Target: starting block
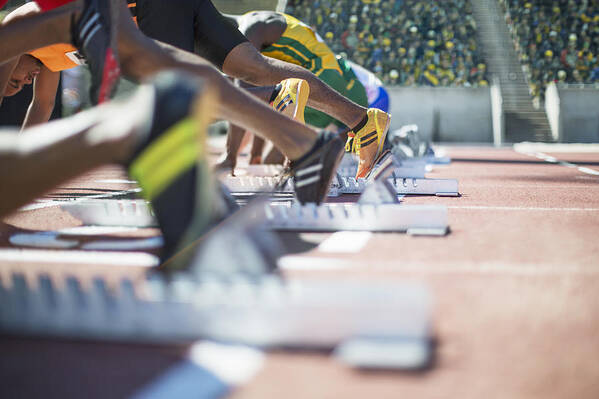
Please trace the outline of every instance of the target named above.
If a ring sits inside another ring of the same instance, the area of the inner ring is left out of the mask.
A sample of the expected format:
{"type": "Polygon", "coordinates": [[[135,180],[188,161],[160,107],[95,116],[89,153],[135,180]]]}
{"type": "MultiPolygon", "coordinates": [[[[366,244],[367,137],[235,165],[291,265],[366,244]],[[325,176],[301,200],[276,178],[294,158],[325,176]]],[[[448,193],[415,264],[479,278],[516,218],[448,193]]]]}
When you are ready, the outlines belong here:
{"type": "MultiPolygon", "coordinates": [[[[63,281],[41,274],[33,282],[21,274],[13,274],[9,280],[0,281],[0,330],[5,333],[22,335],[45,336],[139,343],[178,343],[206,339],[270,348],[285,347],[316,349],[329,349],[358,338],[381,339],[399,342],[406,340],[429,341],[431,332],[431,303],[430,292],[426,287],[416,283],[383,283],[315,280],[297,281],[285,281],[275,276],[265,276],[256,280],[234,277],[227,279],[204,278],[200,282],[178,277],[168,281],[155,276],[136,288],[130,280],[122,279],[116,290],[109,289],[104,278],[95,278],[91,284],[85,284],[73,275],[63,281]]],[[[421,366],[429,359],[425,356],[412,366],[421,366]]]]}
{"type": "Polygon", "coordinates": [[[83,222],[84,225],[97,226],[119,226],[142,227],[158,227],[151,205],[144,200],[89,200],[84,202],[69,202],[61,204],[61,208],[76,218],[83,222]]]}
{"type": "Polygon", "coordinates": [[[398,159],[414,159],[421,160],[429,164],[449,164],[451,161],[449,157],[437,156],[430,141],[423,139],[419,132],[418,126],[414,124],[403,126],[399,129],[388,133],[387,141],[391,144],[391,150],[398,159]]]}
{"type": "MultiPolygon", "coordinates": [[[[431,294],[425,286],[415,283],[389,283],[313,280],[287,281],[268,271],[270,254],[265,254],[265,248],[277,247],[277,237],[266,231],[260,231],[257,222],[266,202],[258,201],[242,209],[206,236],[193,251],[197,253],[187,271],[175,273],[167,279],[161,274],[153,273],[136,287],[130,280],[121,280],[117,290],[109,289],[106,281],[100,276],[87,285],[72,275],[59,282],[44,273],[32,281],[22,274],[13,274],[10,281],[0,279],[0,331],[14,334],[138,342],[191,342],[199,338],[271,348],[286,347],[325,349],[337,347],[355,350],[356,339],[367,339],[370,345],[382,340],[394,342],[418,342],[418,347],[429,348],[431,325],[431,294]]],[[[422,367],[429,360],[428,348],[426,354],[401,365],[411,368],[422,367]]],[[[370,357],[364,361],[370,363],[384,360],[370,357]]]]}
{"type": "MultiPolygon", "coordinates": [[[[395,195],[426,195],[449,196],[458,196],[458,182],[454,179],[441,179],[397,178],[395,172],[398,162],[396,158],[393,154],[388,152],[382,155],[370,174],[367,179],[356,179],[353,177],[347,177],[337,174],[332,185],[339,193],[350,194],[357,194],[364,193],[368,195],[368,190],[378,190],[379,192],[388,192],[387,197],[395,195]]],[[[381,201],[384,202],[395,202],[393,201],[381,201]]]]}
{"type": "Polygon", "coordinates": [[[431,206],[383,204],[379,205],[343,204],[300,205],[295,203],[290,206],[284,205],[269,204],[265,206],[266,220],[266,225],[273,230],[286,231],[360,231],[383,232],[405,232],[412,235],[446,235],[449,229],[447,218],[447,208],[443,206],[431,206]]]}
{"type": "MultiPolygon", "coordinates": [[[[403,177],[410,178],[424,178],[427,171],[427,165],[425,161],[417,159],[407,159],[399,160],[394,156],[394,161],[395,165],[392,174],[403,177]]],[[[345,153],[338,169],[337,174],[344,177],[355,177],[358,167],[358,163],[353,154],[345,153]]]]}
{"type": "Polygon", "coordinates": [[[287,194],[291,195],[294,193],[291,178],[283,187],[276,190],[279,180],[277,177],[265,176],[227,176],[221,179],[221,180],[233,195],[237,195],[241,194],[248,195],[253,194],[268,193],[287,194]]]}
{"type": "MultiPolygon", "coordinates": [[[[368,185],[375,180],[382,180],[381,171],[385,170],[385,176],[393,175],[387,178],[390,182],[389,187],[393,187],[396,195],[420,195],[459,196],[457,179],[432,179],[409,177],[397,177],[395,171],[402,172],[398,167],[399,163],[392,153],[384,154],[367,179],[355,179],[355,171],[349,176],[337,173],[332,182],[328,196],[335,197],[341,194],[362,194],[368,185]]],[[[293,184],[291,179],[282,187],[277,187],[278,177],[252,176],[225,176],[222,181],[232,194],[236,196],[243,195],[248,196],[263,193],[271,193],[281,195],[293,195],[293,184]]],[[[346,173],[350,171],[352,159],[346,155],[341,162],[340,171],[346,173]]],[[[413,174],[424,174],[419,172],[413,174]]]]}
{"type": "MultiPolygon", "coordinates": [[[[428,179],[406,178],[396,178],[390,177],[388,180],[395,191],[396,195],[424,195],[447,196],[459,196],[457,179],[428,179]]],[[[337,175],[333,182],[333,188],[334,186],[339,194],[360,194],[366,189],[368,182],[363,179],[356,179],[352,177],[344,177],[337,175]]]]}
{"type": "MultiPolygon", "coordinates": [[[[383,194],[391,201],[382,200],[380,195],[373,196],[364,193],[358,204],[345,204],[325,203],[317,207],[313,204],[301,205],[297,203],[288,204],[264,203],[260,211],[254,210],[254,220],[261,222],[265,229],[284,231],[361,231],[384,232],[405,232],[412,235],[444,235],[449,231],[446,206],[429,205],[431,206],[410,205],[394,206],[392,201],[397,199],[395,195],[390,196],[386,190],[383,194]]],[[[85,225],[102,226],[123,226],[122,222],[131,227],[157,227],[150,205],[142,200],[136,200],[135,208],[125,200],[97,200],[65,205],[62,208],[78,219],[85,225]],[[135,224],[136,219],[140,222],[135,224]]],[[[372,187],[380,189],[380,184],[372,187]]],[[[231,246],[226,238],[227,246],[231,246]]],[[[240,223],[234,228],[239,229],[240,223]]],[[[215,240],[215,244],[221,245],[215,240]]]]}
{"type": "Polygon", "coordinates": [[[140,343],[179,343],[205,339],[270,348],[337,349],[337,355],[354,366],[405,368],[420,368],[428,364],[431,354],[431,294],[425,286],[415,283],[401,283],[323,280],[287,281],[269,272],[271,254],[266,250],[278,246],[276,237],[258,226],[266,201],[257,201],[240,210],[199,242],[189,269],[164,278],[162,274],[154,273],[136,285],[128,279],[122,279],[116,289],[108,289],[109,285],[103,277],[94,278],[89,284],[73,275],[57,278],[44,274],[33,277],[13,272],[10,279],[0,279],[0,331],[11,334],[17,334],[140,343]],[[393,348],[411,356],[397,356],[390,364],[388,356],[377,355],[385,348],[393,348]],[[373,353],[361,351],[364,345],[380,349],[373,353]]]}
{"type": "Polygon", "coordinates": [[[235,212],[198,240],[197,244],[189,245],[187,249],[181,252],[191,253],[188,257],[181,253],[177,256],[189,259],[188,265],[184,265],[195,278],[201,278],[206,275],[224,277],[235,275],[250,276],[255,279],[274,271],[277,267],[277,260],[284,252],[280,243],[265,224],[265,207],[269,203],[264,199],[257,199],[235,212]],[[231,248],[236,248],[232,252],[231,248]]]}
{"type": "MultiPolygon", "coordinates": [[[[453,179],[392,178],[388,178],[392,183],[397,195],[422,195],[455,196],[459,195],[457,180],[453,179]]],[[[251,177],[247,176],[237,177],[227,176],[222,181],[234,196],[241,195],[251,195],[263,193],[271,193],[293,195],[293,189],[291,180],[282,188],[276,189],[277,183],[277,179],[273,177],[251,177]]],[[[368,182],[363,179],[355,179],[355,177],[348,177],[337,174],[333,179],[329,196],[333,197],[343,194],[361,194],[366,188],[368,182]]]]}

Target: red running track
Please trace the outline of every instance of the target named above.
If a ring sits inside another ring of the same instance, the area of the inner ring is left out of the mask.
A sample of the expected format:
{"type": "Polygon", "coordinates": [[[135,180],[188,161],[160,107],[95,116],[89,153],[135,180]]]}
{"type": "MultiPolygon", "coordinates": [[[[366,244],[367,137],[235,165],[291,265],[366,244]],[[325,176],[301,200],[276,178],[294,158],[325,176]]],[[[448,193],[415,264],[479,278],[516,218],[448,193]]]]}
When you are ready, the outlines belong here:
{"type": "MultiPolygon", "coordinates": [[[[448,236],[431,238],[391,234],[373,234],[358,253],[325,253],[316,248],[290,257],[318,267],[341,258],[349,266],[343,269],[288,272],[295,276],[320,276],[371,279],[417,279],[429,284],[435,296],[435,333],[438,340],[436,364],[428,371],[415,374],[389,373],[362,373],[346,368],[323,354],[283,353],[268,354],[265,367],[254,380],[234,393],[237,398],[304,397],[333,398],[345,397],[484,398],[595,398],[599,396],[599,365],[596,359],[599,346],[599,176],[508,149],[481,147],[448,147],[448,153],[455,161],[449,166],[437,166],[429,177],[459,179],[461,198],[411,197],[403,199],[406,204],[447,204],[452,232],[448,236]]],[[[8,393],[17,392],[23,395],[110,397],[126,396],[158,375],[163,368],[183,356],[184,348],[128,347],[116,345],[16,339],[0,338],[3,361],[0,367],[0,383],[8,393]],[[121,361],[129,358],[129,367],[121,361]]],[[[9,246],[8,237],[16,231],[56,229],[78,225],[78,221],[54,207],[12,215],[0,227],[0,246],[9,246]]],[[[109,167],[65,185],[48,197],[89,190],[121,190],[131,187],[95,182],[107,178],[124,178],[118,170],[109,167]]],[[[599,153],[549,153],[543,153],[599,172],[599,153]]],[[[90,276],[102,273],[114,279],[123,274],[142,276],[143,269],[79,265],[78,273],[90,276]]],[[[18,270],[49,269],[38,265],[5,262],[0,265],[0,273],[18,270]]],[[[124,234],[125,238],[154,236],[159,233],[153,228],[124,234]]],[[[330,234],[301,234],[300,240],[319,243],[330,234]]],[[[68,267],[56,265],[54,273],[70,273],[68,267]]],[[[298,242],[298,236],[284,235],[285,242],[298,242]]]]}

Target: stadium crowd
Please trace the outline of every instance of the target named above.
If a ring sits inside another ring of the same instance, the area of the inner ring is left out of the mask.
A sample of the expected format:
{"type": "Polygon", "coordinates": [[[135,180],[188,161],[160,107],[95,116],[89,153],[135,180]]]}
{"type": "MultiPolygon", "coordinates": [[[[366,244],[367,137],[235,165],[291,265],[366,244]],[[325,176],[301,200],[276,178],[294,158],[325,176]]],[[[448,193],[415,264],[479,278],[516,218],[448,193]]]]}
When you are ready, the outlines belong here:
{"type": "Polygon", "coordinates": [[[313,1],[289,0],[286,11],[314,28],[335,53],[345,55],[351,60],[373,71],[385,84],[443,86],[488,86],[487,72],[475,38],[476,27],[469,0],[433,0],[425,2],[412,0],[317,0],[313,1]]]}
{"type": "Polygon", "coordinates": [[[531,94],[538,100],[542,100],[546,86],[551,82],[577,84],[599,82],[599,13],[599,0],[557,0],[550,2],[539,0],[500,0],[506,11],[506,20],[511,30],[516,48],[529,81],[531,94]]]}

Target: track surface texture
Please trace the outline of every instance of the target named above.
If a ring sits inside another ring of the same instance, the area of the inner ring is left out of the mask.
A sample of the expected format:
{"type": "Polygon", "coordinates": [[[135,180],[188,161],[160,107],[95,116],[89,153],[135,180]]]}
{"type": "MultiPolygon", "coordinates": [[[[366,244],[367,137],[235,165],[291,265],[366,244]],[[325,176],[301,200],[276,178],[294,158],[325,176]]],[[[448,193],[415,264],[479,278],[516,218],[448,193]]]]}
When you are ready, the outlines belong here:
{"type": "MultiPolygon", "coordinates": [[[[451,233],[444,237],[416,237],[399,234],[373,234],[364,242],[349,244],[338,252],[324,251],[317,245],[331,238],[331,234],[280,234],[289,251],[281,263],[305,267],[285,269],[288,276],[305,278],[322,277],[421,281],[429,285],[434,295],[434,334],[437,342],[435,363],[427,370],[418,373],[364,372],[353,370],[322,353],[268,353],[264,367],[254,379],[234,392],[233,398],[399,398],[599,398],[599,282],[599,174],[599,153],[565,152],[519,153],[510,148],[470,147],[446,147],[453,163],[436,167],[427,177],[459,179],[461,198],[443,198],[419,196],[403,198],[405,204],[442,204],[448,206],[451,233]]],[[[7,397],[109,397],[126,397],[185,356],[186,347],[160,347],[1,337],[0,387],[7,397]]],[[[81,224],[56,206],[16,213],[0,224],[0,247],[12,247],[11,234],[61,229],[81,224]]],[[[0,260],[0,277],[12,271],[43,271],[62,275],[77,267],[79,275],[106,275],[109,280],[125,274],[140,278],[147,268],[77,264],[69,266],[0,260]]],[[[112,179],[127,179],[117,167],[107,167],[65,184],[44,199],[133,189],[130,183],[105,183],[112,179]]],[[[104,233],[101,237],[72,237],[81,244],[93,240],[142,239],[159,235],[157,228],[104,233]]]]}

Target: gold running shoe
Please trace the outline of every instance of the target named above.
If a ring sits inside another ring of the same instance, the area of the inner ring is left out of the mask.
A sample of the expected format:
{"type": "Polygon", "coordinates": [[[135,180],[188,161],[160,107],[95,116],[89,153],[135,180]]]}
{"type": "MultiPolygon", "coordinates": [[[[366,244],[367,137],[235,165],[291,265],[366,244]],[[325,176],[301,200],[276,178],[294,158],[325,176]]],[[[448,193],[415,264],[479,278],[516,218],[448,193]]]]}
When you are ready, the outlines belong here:
{"type": "Polygon", "coordinates": [[[282,87],[277,96],[271,104],[273,108],[287,116],[300,122],[305,124],[304,117],[304,112],[308,99],[310,90],[309,85],[304,79],[289,78],[282,81],[280,83],[282,87]]]}
{"type": "Polygon", "coordinates": [[[356,178],[367,178],[382,152],[390,121],[390,115],[381,110],[374,108],[367,109],[367,119],[362,127],[356,132],[354,132],[352,143],[348,147],[355,152],[359,159],[358,169],[356,174],[356,178]]]}

